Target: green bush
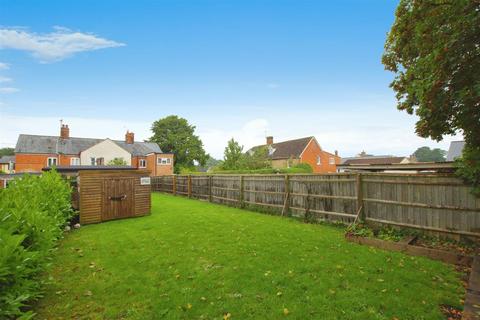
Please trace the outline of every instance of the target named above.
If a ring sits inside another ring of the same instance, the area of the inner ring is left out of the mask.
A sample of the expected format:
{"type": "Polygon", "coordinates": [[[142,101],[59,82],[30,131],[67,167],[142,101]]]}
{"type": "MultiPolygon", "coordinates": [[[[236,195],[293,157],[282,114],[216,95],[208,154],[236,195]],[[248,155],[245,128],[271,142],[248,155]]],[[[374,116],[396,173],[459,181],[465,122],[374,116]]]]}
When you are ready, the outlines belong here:
{"type": "Polygon", "coordinates": [[[27,311],[26,304],[38,298],[41,292],[42,283],[36,278],[46,265],[51,252],[54,248],[57,240],[62,236],[63,228],[73,213],[71,206],[71,187],[57,172],[51,171],[38,176],[26,175],[11,182],[8,188],[0,190],[0,319],[30,319],[33,315],[32,311],[27,311]]]}
{"type": "Polygon", "coordinates": [[[212,172],[215,174],[282,174],[305,173],[312,173],[313,171],[312,167],[306,163],[301,163],[289,168],[279,168],[281,169],[273,168],[268,168],[252,170],[245,169],[235,170],[216,170],[212,172]]]}
{"type": "Polygon", "coordinates": [[[463,150],[462,157],[456,161],[457,169],[456,174],[472,187],[472,193],[478,197],[480,197],[480,147],[473,147],[466,145],[463,150]]]}

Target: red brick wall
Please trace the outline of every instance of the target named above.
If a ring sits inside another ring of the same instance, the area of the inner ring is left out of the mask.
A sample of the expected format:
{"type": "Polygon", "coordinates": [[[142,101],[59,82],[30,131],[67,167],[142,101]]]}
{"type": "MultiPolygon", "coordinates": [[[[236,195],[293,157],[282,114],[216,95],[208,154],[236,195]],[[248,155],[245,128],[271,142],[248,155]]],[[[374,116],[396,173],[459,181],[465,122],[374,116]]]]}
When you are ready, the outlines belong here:
{"type": "Polygon", "coordinates": [[[147,157],[147,169],[150,170],[152,176],[161,176],[173,174],[173,154],[165,154],[160,153],[156,154],[149,154],[147,157]],[[161,165],[157,164],[157,158],[168,158],[172,159],[169,165],[161,165]]]}
{"type": "Polygon", "coordinates": [[[45,154],[25,154],[21,153],[15,155],[15,172],[39,172],[47,166],[47,159],[50,157],[57,157],[58,165],[69,166],[71,162],[71,158],[79,158],[75,155],[67,155],[45,154]]]}
{"type": "Polygon", "coordinates": [[[316,142],[314,138],[312,140],[304,151],[301,157],[301,162],[310,164],[313,169],[313,173],[332,173],[336,172],[336,164],[340,164],[340,157],[334,155],[328,152],[321,150],[320,146],[316,142]],[[321,164],[317,166],[317,156],[320,156],[321,164]],[[329,162],[330,158],[334,158],[335,164],[331,165],[329,162]]]}
{"type": "MultiPolygon", "coordinates": [[[[147,157],[143,156],[133,156],[131,162],[131,166],[135,167],[136,168],[140,168],[140,160],[142,159],[146,160],[147,164],[147,167],[146,167],[148,170],[148,161],[147,157]]],[[[146,168],[142,168],[140,169],[144,169],[146,168]]]]}

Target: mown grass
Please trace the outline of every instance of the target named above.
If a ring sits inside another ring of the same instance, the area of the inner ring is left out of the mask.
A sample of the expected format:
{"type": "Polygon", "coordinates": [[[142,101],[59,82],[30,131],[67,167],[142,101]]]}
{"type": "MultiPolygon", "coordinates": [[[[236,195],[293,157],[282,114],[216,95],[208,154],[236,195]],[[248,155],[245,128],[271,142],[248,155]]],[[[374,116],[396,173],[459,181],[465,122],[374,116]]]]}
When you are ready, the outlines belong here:
{"type": "Polygon", "coordinates": [[[342,230],[330,226],[304,224],[297,221],[168,195],[152,194],[152,216],[86,226],[66,236],[55,255],[51,268],[45,277],[51,280],[44,297],[35,308],[39,319],[325,319],[444,319],[439,306],[443,304],[459,306],[464,292],[459,277],[452,266],[422,258],[406,256],[400,253],[383,251],[346,242],[342,230]]]}

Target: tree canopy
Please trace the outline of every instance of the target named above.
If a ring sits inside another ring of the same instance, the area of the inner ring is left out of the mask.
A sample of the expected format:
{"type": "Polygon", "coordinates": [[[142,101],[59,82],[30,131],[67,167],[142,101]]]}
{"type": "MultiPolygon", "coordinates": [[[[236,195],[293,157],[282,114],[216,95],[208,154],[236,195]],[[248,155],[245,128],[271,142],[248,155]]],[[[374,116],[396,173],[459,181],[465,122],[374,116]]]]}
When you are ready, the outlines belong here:
{"type": "Polygon", "coordinates": [[[222,167],[226,170],[233,170],[242,169],[244,166],[244,160],[243,147],[236,141],[232,137],[228,142],[225,148],[224,153],[224,158],[222,167]]]}
{"type": "Polygon", "coordinates": [[[185,119],[175,115],[171,115],[153,122],[151,129],[154,135],[150,138],[150,141],[158,143],[163,152],[170,152],[174,154],[175,172],[178,173],[184,168],[194,168],[195,164],[204,165],[208,157],[204,149],[203,144],[199,137],[194,134],[196,127],[192,125],[185,119]]]}
{"type": "Polygon", "coordinates": [[[10,148],[6,147],[8,148],[0,148],[0,157],[5,156],[10,156],[14,155],[14,148],[10,148]]]}
{"type": "Polygon", "coordinates": [[[419,162],[438,162],[445,161],[446,151],[438,148],[432,149],[431,150],[428,146],[424,146],[417,149],[413,154],[419,162]]]}
{"type": "Polygon", "coordinates": [[[391,86],[396,93],[398,109],[404,110],[410,114],[415,113],[419,118],[416,124],[416,133],[422,137],[429,137],[439,142],[446,135],[462,132],[466,143],[459,172],[466,179],[475,186],[480,186],[480,8],[480,0],[435,0],[429,1],[401,0],[396,11],[394,23],[388,35],[382,60],[386,69],[396,73],[391,86]]]}

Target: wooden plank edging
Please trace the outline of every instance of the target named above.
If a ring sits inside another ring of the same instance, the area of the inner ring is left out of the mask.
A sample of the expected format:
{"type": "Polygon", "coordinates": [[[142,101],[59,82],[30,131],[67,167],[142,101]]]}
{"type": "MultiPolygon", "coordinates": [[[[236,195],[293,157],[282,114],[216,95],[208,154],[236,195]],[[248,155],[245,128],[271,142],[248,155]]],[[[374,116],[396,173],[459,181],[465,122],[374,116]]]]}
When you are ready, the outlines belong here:
{"type": "Polygon", "coordinates": [[[369,238],[347,234],[345,235],[346,241],[370,246],[382,249],[394,251],[398,251],[415,256],[421,256],[451,264],[466,266],[470,266],[473,260],[472,256],[460,254],[455,252],[430,248],[413,245],[406,242],[397,242],[389,241],[373,238],[369,238]]]}
{"type": "Polygon", "coordinates": [[[462,316],[462,320],[475,320],[480,319],[480,258],[477,254],[474,259],[473,262],[468,285],[464,304],[464,308],[462,316]]]}

